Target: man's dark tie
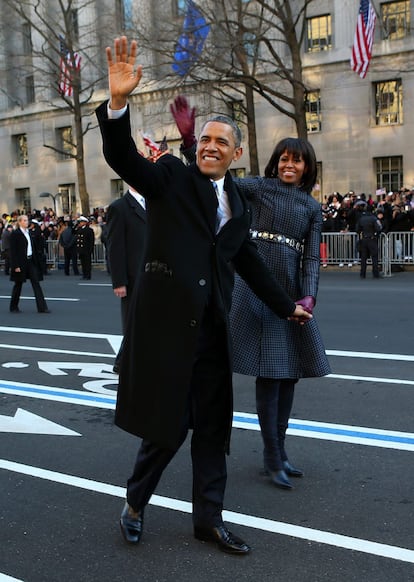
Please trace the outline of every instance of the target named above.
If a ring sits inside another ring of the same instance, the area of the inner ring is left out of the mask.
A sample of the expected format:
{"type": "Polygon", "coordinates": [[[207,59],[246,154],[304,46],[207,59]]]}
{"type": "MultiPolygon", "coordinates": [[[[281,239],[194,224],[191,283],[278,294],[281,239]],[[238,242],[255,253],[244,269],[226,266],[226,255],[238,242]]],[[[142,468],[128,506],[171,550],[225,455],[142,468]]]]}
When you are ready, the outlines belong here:
{"type": "Polygon", "coordinates": [[[220,227],[221,221],[224,216],[224,212],[220,206],[220,199],[218,187],[216,182],[214,181],[212,182],[217,198],[218,202],[216,220],[216,233],[218,233],[220,229],[220,227]]]}

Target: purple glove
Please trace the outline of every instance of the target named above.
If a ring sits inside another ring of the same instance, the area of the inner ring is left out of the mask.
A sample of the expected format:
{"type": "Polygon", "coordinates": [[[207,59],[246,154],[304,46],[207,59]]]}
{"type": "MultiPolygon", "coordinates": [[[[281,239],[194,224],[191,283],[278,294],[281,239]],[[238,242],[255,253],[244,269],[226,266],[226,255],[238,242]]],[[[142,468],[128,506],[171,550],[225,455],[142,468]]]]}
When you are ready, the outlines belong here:
{"type": "Polygon", "coordinates": [[[313,313],[313,309],[315,305],[315,299],[311,296],[306,296],[295,302],[297,305],[301,305],[305,311],[306,311],[311,314],[313,313]]]}
{"type": "Polygon", "coordinates": [[[174,103],[170,105],[170,110],[179,131],[182,137],[184,149],[187,149],[191,147],[197,142],[194,134],[195,122],[195,115],[196,111],[195,107],[191,108],[185,96],[181,95],[175,98],[174,103]]]}

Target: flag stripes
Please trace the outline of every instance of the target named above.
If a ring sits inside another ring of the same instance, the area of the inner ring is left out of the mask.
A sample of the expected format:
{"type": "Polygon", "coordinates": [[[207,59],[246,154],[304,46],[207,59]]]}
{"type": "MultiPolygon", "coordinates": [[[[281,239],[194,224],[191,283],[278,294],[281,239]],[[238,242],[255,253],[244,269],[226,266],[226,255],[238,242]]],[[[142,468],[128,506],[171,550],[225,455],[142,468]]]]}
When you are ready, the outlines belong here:
{"type": "Polygon", "coordinates": [[[359,74],[360,78],[365,78],[372,55],[372,49],[376,20],[376,14],[374,9],[370,0],[361,0],[360,3],[354,40],[351,58],[351,66],[352,70],[359,74]]]}
{"type": "Polygon", "coordinates": [[[72,80],[73,82],[72,73],[73,70],[80,70],[81,62],[81,56],[76,52],[73,53],[73,60],[72,62],[71,54],[62,36],[59,40],[60,63],[59,68],[60,73],[59,78],[59,93],[63,96],[68,97],[72,97],[73,91],[72,80]]]}

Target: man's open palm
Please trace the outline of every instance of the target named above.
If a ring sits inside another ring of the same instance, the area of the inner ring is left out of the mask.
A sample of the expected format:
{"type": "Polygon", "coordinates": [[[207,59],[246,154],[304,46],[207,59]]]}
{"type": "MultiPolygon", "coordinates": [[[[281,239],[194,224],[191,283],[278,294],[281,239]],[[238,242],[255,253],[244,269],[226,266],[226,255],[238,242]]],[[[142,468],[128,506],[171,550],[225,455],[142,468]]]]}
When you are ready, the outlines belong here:
{"type": "Polygon", "coordinates": [[[114,56],[110,47],[106,48],[109,77],[109,86],[111,97],[111,106],[118,109],[124,105],[128,96],[138,85],[142,76],[142,66],[138,66],[136,71],[134,71],[137,49],[137,45],[136,41],[132,41],[128,50],[128,45],[127,38],[124,36],[119,39],[115,39],[114,44],[114,56]]]}

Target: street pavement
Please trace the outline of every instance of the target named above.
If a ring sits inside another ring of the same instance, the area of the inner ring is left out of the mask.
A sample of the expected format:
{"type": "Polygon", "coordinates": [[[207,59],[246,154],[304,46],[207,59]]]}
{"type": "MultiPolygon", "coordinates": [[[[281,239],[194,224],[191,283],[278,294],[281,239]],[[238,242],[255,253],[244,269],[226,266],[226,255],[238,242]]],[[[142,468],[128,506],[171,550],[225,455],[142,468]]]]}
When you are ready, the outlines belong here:
{"type": "Polygon", "coordinates": [[[54,270],[42,283],[51,313],[37,314],[30,283],[24,285],[19,315],[8,313],[11,282],[0,272],[0,433],[0,582],[17,580],[27,582],[121,582],[259,581],[319,582],[414,582],[414,442],[413,423],[414,357],[413,272],[398,273],[389,278],[360,280],[357,269],[322,272],[316,313],[333,371],[329,377],[299,381],[288,436],[288,450],[291,461],[305,471],[304,479],[295,479],[293,491],[278,490],[261,474],[261,444],[254,404],[254,378],[234,376],[235,409],[225,513],[227,526],[254,547],[249,557],[231,557],[193,538],[191,522],[191,468],[188,439],[165,472],[146,512],[144,537],[138,547],[125,545],[119,532],[119,517],[125,494],[125,484],[135,458],[138,440],[113,426],[117,379],[111,369],[121,337],[120,306],[112,291],[108,274],[95,268],[90,282],[54,270]]]}

